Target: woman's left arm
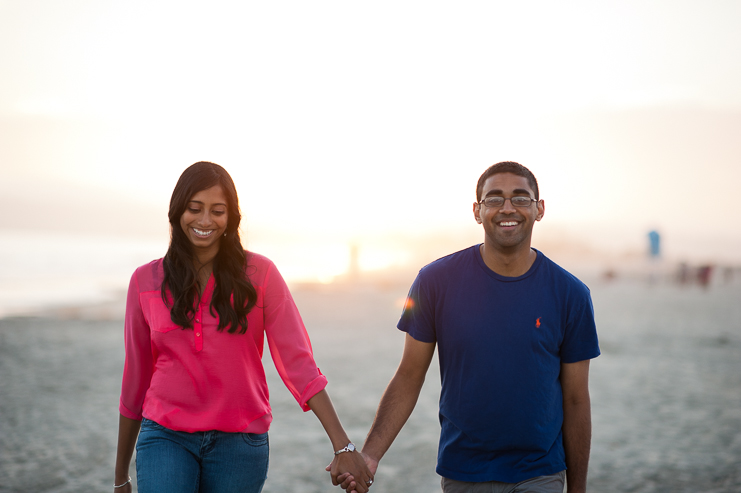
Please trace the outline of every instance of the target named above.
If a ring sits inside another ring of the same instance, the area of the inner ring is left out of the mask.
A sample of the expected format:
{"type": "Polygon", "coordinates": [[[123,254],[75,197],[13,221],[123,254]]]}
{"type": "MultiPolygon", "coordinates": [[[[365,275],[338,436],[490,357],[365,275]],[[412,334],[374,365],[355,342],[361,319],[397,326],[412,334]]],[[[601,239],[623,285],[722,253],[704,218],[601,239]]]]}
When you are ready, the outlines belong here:
{"type": "MultiPolygon", "coordinates": [[[[306,402],[322,424],[332,444],[334,452],[343,449],[351,442],[343,427],[326,390],[321,390],[306,402]]],[[[342,474],[349,473],[356,479],[355,490],[359,493],[367,493],[369,485],[368,481],[373,481],[373,475],[358,450],[350,452],[343,452],[335,456],[330,466],[330,471],[333,484],[338,485],[337,477],[342,474]]]]}
{"type": "MultiPolygon", "coordinates": [[[[343,428],[328,394],[324,388],[327,383],[326,377],[319,371],[314,360],[310,341],[301,317],[285,282],[273,264],[268,266],[264,281],[264,290],[263,312],[264,328],[272,359],[281,378],[304,411],[312,410],[320,421],[332,443],[334,451],[343,450],[351,441],[343,428]]],[[[337,477],[345,473],[350,473],[356,481],[355,489],[360,493],[366,493],[368,489],[368,481],[372,481],[373,476],[359,451],[342,453],[335,455],[330,468],[333,484],[338,485],[337,477]]]]}

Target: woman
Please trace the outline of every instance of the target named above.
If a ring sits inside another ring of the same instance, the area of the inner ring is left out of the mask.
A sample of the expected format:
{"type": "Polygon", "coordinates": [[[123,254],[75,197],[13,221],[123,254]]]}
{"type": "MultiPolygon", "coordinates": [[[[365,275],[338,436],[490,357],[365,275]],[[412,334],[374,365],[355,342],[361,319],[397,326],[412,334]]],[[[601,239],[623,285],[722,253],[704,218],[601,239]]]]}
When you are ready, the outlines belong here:
{"type": "Polygon", "coordinates": [[[136,269],[128,291],[125,324],[125,360],[120,406],[119,432],[114,489],[118,493],[131,492],[129,466],[135,445],[138,488],[140,492],[261,492],[268,469],[268,429],[272,419],[265,376],[261,361],[265,335],[278,372],[304,411],[311,409],[322,423],[336,453],[332,465],[332,478],[349,471],[358,481],[357,490],[364,493],[372,482],[372,476],[359,453],[354,451],[324,388],[327,382],[314,363],[309,337],[285,283],[270,259],[243,250],[238,230],[241,218],[236,190],[229,174],[221,166],[203,161],[186,168],[175,186],[170,203],[171,240],[166,256],[136,269]]]}

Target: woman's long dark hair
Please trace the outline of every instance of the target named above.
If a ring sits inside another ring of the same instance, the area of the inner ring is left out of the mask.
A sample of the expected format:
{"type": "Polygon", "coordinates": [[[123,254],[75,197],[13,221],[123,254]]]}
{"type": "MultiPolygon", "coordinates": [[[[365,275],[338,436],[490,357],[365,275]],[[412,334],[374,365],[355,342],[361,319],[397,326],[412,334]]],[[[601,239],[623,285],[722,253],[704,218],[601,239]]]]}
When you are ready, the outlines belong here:
{"type": "Polygon", "coordinates": [[[215,280],[215,287],[210,307],[211,314],[219,319],[218,331],[228,327],[228,332],[244,334],[247,329],[247,315],[256,303],[256,290],[245,273],[247,257],[241,243],[239,232],[241,217],[236,189],[230,176],[225,169],[216,164],[208,162],[197,162],[186,169],[179,178],[171,197],[168,216],[171,227],[171,238],[169,247],[163,263],[164,279],[161,288],[161,297],[170,309],[171,318],[174,323],[185,328],[193,328],[195,305],[200,299],[197,271],[194,261],[194,250],[180,223],[181,218],[189,202],[196,193],[217,185],[221,187],[227,199],[227,219],[226,235],[219,238],[220,246],[213,262],[213,273],[215,280]],[[173,299],[168,299],[167,292],[168,288],[173,299]]]}

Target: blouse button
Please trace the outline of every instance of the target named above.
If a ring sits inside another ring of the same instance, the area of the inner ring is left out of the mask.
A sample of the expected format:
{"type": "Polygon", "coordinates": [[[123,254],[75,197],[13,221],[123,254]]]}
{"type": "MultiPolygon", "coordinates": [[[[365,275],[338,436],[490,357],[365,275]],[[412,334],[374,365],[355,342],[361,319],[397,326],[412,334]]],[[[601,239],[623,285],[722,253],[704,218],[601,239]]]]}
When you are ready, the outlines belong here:
{"type": "Polygon", "coordinates": [[[195,321],[197,322],[201,322],[200,321],[197,317],[195,321]]]}
{"type": "Polygon", "coordinates": [[[198,333],[196,333],[196,336],[200,336],[201,335],[198,331],[198,333]]]}

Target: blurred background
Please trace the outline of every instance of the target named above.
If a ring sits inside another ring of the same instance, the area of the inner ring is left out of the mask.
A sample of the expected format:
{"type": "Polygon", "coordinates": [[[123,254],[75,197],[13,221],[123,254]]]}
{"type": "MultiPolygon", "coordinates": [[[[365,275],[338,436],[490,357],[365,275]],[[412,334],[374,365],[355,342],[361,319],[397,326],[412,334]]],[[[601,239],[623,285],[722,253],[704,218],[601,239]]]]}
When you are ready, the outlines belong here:
{"type": "Polygon", "coordinates": [[[11,314],[50,305],[114,296],[137,265],[163,255],[168,241],[167,204],[181,170],[200,159],[220,163],[233,175],[240,194],[245,245],[272,258],[291,282],[328,282],[348,272],[354,250],[358,272],[407,269],[413,272],[434,258],[481,240],[470,211],[477,177],[498,160],[515,160],[531,168],[539,180],[547,214],[536,230],[536,244],[556,259],[577,253],[581,263],[589,253],[604,270],[646,253],[650,229],[662,234],[662,256],[668,262],[741,264],[741,220],[734,213],[736,183],[741,180],[741,3],[733,1],[524,2],[372,2],[214,2],[0,1],[0,208],[5,212],[0,230],[0,313],[11,314]]]}
{"type": "MultiPolygon", "coordinates": [[[[483,240],[471,212],[477,178],[491,163],[516,160],[535,172],[546,207],[545,218],[535,227],[534,246],[588,282],[604,312],[601,337],[626,366],[635,355],[620,343],[645,349],[644,330],[668,335],[676,327],[649,307],[664,307],[686,323],[687,349],[702,335],[722,349],[728,375],[741,374],[741,329],[738,308],[741,255],[741,221],[735,211],[741,168],[741,5],[740,1],[503,2],[229,2],[0,0],[0,318],[6,350],[25,355],[23,333],[47,334],[51,326],[67,327],[70,342],[110,324],[111,338],[97,343],[112,355],[111,382],[120,378],[120,328],[125,290],[134,267],[164,255],[168,240],[167,208],[172,189],[184,168],[200,159],[216,162],[230,171],[240,195],[245,246],[273,259],[295,292],[299,306],[332,348],[333,327],[371,324],[364,333],[397,337],[393,328],[406,290],[422,264],[483,240]],[[346,293],[347,316],[331,314],[346,293]],[[357,322],[365,312],[373,321],[357,322]]],[[[9,447],[27,439],[21,434],[0,448],[0,482],[26,492],[34,470],[12,461],[9,447]]],[[[741,469],[739,427],[727,437],[723,471],[741,469]]],[[[741,381],[713,386],[724,407],[741,402],[741,381]]],[[[365,411],[371,420],[375,403],[398,360],[393,352],[365,411]]],[[[605,470],[624,478],[603,454],[602,491],[618,491],[605,470]]],[[[23,413],[23,406],[0,412],[5,432],[15,425],[7,416],[23,413]]],[[[649,467],[626,491],[665,491],[635,486],[654,471],[649,467]]],[[[16,362],[17,369],[49,357],[43,352],[16,362]]],[[[681,469],[690,456],[679,452],[666,460],[681,469]]],[[[0,392],[31,386],[6,378],[0,392]]],[[[626,457],[640,457],[641,444],[621,449],[626,457]]],[[[431,429],[432,463],[421,468],[432,476],[436,429],[431,429]]],[[[108,484],[108,454],[106,460],[96,480],[108,484]]],[[[716,472],[724,480],[741,484],[738,474],[716,472]]],[[[597,452],[622,442],[605,438],[597,452]]],[[[378,354],[401,343],[373,346],[378,354]]],[[[735,413],[723,431],[741,423],[735,413]]],[[[655,356],[667,355],[658,341],[655,356]]],[[[110,411],[115,418],[115,383],[110,411]]],[[[683,415],[684,399],[673,410],[683,415]]]]}

